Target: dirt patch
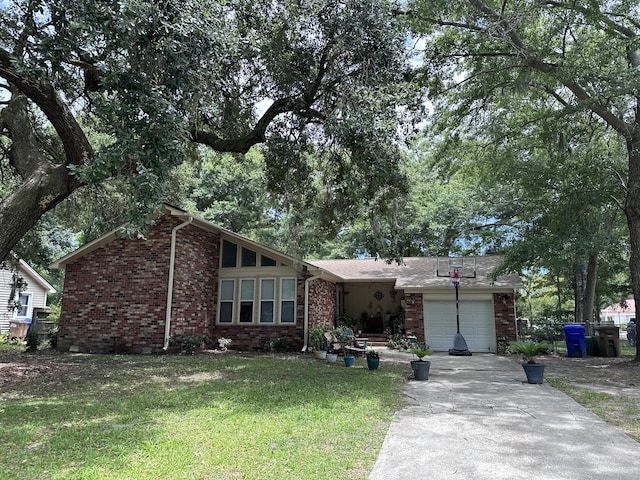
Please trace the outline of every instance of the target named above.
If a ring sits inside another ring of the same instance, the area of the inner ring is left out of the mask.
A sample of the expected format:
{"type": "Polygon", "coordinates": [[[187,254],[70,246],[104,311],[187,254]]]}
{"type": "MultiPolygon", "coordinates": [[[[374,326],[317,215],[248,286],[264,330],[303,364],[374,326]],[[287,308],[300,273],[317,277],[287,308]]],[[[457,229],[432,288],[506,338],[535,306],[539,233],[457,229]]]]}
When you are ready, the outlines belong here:
{"type": "Polygon", "coordinates": [[[576,387],[623,397],[628,397],[640,400],[640,363],[633,363],[633,356],[611,357],[595,357],[573,358],[562,355],[548,355],[540,357],[539,362],[546,364],[545,377],[554,378],[562,382],[576,387]]]}
{"type": "MultiPolygon", "coordinates": [[[[53,350],[41,350],[35,353],[25,353],[20,349],[0,349],[0,393],[18,391],[30,386],[58,385],[66,381],[85,379],[101,374],[96,369],[104,369],[107,376],[111,367],[111,362],[83,362],[84,355],[61,354],[53,350]]],[[[539,357],[539,361],[546,365],[545,376],[579,388],[640,400],[640,364],[633,364],[633,356],[572,358],[553,354],[539,357]]],[[[399,361],[406,362],[409,354],[399,354],[399,361]]],[[[391,352],[384,358],[390,361],[392,357],[391,352]]]]}
{"type": "Polygon", "coordinates": [[[20,349],[6,349],[0,351],[0,393],[19,391],[31,387],[40,387],[60,384],[66,379],[77,378],[88,373],[86,368],[71,359],[70,355],[62,355],[53,350],[34,353],[25,353],[20,349]]]}

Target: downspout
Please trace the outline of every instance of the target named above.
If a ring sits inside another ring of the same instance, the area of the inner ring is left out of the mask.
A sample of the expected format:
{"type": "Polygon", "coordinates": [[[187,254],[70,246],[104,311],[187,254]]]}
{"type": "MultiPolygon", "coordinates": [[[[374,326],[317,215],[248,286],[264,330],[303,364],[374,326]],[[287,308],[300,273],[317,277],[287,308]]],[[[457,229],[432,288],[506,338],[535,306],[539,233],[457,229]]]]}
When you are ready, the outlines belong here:
{"type": "Polygon", "coordinates": [[[308,339],[309,321],[309,286],[310,282],[320,278],[323,276],[324,272],[322,269],[319,274],[308,278],[305,281],[304,311],[304,323],[303,327],[304,343],[302,350],[303,353],[309,348],[307,343],[308,339]]]}
{"type": "Polygon", "coordinates": [[[189,216],[187,220],[181,224],[174,227],[172,231],[171,244],[170,259],[169,274],[167,296],[164,343],[163,350],[167,351],[169,344],[171,320],[172,306],[173,286],[174,280],[175,258],[177,231],[192,223],[193,217],[189,216]]]}

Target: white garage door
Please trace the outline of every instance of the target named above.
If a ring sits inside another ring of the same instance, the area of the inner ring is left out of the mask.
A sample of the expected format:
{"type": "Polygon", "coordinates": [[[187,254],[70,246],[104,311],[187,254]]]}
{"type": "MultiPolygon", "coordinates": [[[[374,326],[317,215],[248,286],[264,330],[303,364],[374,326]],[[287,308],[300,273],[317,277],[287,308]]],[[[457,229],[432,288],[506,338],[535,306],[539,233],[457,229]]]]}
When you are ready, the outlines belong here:
{"type": "MultiPolygon", "coordinates": [[[[459,301],[460,332],[464,337],[471,352],[496,352],[496,343],[493,305],[491,301],[459,301]]],[[[433,351],[448,351],[453,345],[453,340],[457,331],[456,322],[456,310],[455,301],[444,301],[424,300],[425,331],[427,342],[433,351]]]]}

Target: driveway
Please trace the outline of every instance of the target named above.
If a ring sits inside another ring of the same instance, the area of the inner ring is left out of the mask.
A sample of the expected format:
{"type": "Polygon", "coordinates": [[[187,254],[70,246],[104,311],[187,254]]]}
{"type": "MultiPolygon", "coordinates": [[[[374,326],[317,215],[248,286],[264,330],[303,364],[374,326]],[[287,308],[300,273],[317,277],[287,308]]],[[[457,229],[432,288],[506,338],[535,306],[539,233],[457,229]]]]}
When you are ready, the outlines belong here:
{"type": "MultiPolygon", "coordinates": [[[[536,385],[527,384],[521,365],[505,357],[488,354],[475,354],[470,357],[457,357],[444,354],[436,354],[428,358],[432,361],[429,380],[424,382],[409,381],[406,388],[407,405],[395,415],[369,480],[422,479],[454,479],[477,480],[491,479],[580,480],[596,479],[637,480],[640,476],[640,445],[547,383],[536,385]]],[[[381,359],[398,360],[398,355],[381,349],[381,359]]]]}

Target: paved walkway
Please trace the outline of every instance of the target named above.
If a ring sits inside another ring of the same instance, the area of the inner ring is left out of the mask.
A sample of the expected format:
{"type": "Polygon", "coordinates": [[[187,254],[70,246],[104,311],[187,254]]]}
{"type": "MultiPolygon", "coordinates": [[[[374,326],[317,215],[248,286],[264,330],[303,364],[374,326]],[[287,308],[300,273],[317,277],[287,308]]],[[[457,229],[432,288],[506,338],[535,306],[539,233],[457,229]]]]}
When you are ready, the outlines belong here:
{"type": "MultiPolygon", "coordinates": [[[[636,480],[640,478],[640,445],[546,383],[539,385],[527,385],[521,365],[507,358],[488,354],[475,354],[471,357],[459,357],[437,354],[429,357],[432,363],[429,380],[424,382],[409,381],[405,391],[409,404],[396,414],[386,437],[378,459],[369,480],[423,479],[507,480],[585,480],[594,479],[636,480]]],[[[380,357],[396,360],[404,358],[384,349],[380,357]]]]}

